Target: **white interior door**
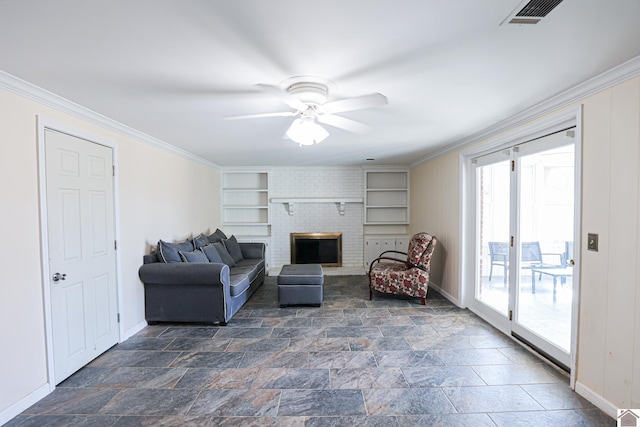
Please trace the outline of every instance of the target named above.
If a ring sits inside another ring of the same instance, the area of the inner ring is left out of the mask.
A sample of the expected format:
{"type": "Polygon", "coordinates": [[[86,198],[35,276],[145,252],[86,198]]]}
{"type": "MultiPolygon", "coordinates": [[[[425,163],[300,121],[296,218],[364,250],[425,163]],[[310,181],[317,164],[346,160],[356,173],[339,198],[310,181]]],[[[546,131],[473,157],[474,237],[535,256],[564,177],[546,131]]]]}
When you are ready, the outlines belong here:
{"type": "Polygon", "coordinates": [[[113,169],[112,149],[107,147],[56,131],[45,130],[46,187],[50,298],[55,382],[56,385],[119,341],[115,249],[113,169]]]}

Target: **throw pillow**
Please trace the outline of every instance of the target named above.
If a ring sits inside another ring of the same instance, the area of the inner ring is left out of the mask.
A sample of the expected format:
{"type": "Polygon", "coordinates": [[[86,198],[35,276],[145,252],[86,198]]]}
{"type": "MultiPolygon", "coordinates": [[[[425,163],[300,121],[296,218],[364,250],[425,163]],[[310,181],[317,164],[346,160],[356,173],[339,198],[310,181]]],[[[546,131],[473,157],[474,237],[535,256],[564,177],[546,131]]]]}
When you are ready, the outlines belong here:
{"type": "Polygon", "coordinates": [[[166,263],[182,262],[182,259],[180,258],[179,251],[184,251],[186,252],[195,250],[192,241],[187,241],[176,243],[171,243],[160,240],[158,243],[157,251],[159,260],[166,263]]]}
{"type": "Polygon", "coordinates": [[[208,244],[210,245],[205,246],[200,249],[205,255],[211,263],[223,263],[222,259],[213,244],[208,244]]]}
{"type": "Polygon", "coordinates": [[[205,235],[201,233],[200,235],[196,236],[193,240],[193,244],[195,249],[198,249],[202,247],[206,246],[210,243],[208,239],[205,235]]]}
{"type": "Polygon", "coordinates": [[[232,236],[228,239],[223,240],[224,245],[228,252],[236,263],[243,260],[243,258],[240,246],[235,237],[236,236],[232,236]]]}
{"type": "Polygon", "coordinates": [[[218,242],[213,244],[213,245],[220,256],[222,260],[222,262],[230,267],[232,267],[236,265],[235,261],[233,259],[226,249],[223,243],[222,242],[218,242]]]}
{"type": "Polygon", "coordinates": [[[216,230],[212,235],[206,236],[210,243],[216,243],[221,241],[225,239],[227,239],[227,237],[221,230],[217,229],[216,230]]]}
{"type": "Polygon", "coordinates": [[[199,249],[190,252],[180,251],[179,250],[179,254],[183,262],[194,263],[209,263],[209,260],[205,254],[199,249]]]}

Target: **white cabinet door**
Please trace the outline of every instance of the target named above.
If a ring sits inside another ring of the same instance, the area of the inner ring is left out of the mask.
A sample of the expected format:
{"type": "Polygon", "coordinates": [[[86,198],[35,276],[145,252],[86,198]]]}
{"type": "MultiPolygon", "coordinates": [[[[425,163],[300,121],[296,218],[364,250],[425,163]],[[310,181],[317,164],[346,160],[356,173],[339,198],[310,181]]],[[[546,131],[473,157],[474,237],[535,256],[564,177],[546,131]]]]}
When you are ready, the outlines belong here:
{"type": "Polygon", "coordinates": [[[408,236],[400,236],[395,238],[395,250],[407,253],[410,237],[408,236]]]}
{"type": "Polygon", "coordinates": [[[381,248],[381,243],[380,238],[372,238],[368,237],[370,238],[365,238],[365,267],[369,269],[371,262],[379,256],[382,251],[381,248]]]}
{"type": "MultiPolygon", "coordinates": [[[[386,238],[381,238],[381,252],[388,251],[392,251],[396,250],[396,238],[394,237],[384,237],[386,238]]],[[[392,256],[394,255],[390,254],[388,254],[392,256]]]]}

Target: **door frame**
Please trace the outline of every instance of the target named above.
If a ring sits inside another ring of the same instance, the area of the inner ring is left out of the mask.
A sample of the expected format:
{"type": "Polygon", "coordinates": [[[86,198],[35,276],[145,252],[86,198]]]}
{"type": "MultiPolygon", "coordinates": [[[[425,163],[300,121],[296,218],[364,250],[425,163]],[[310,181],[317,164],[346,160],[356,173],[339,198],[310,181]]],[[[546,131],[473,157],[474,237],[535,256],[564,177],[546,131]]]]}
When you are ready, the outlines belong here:
{"type": "MultiPolygon", "coordinates": [[[[49,262],[47,193],[45,142],[45,131],[49,130],[58,132],[82,139],[88,142],[108,147],[112,150],[112,159],[116,172],[118,168],[118,144],[114,141],[91,134],[69,125],[37,115],[37,138],[38,172],[40,219],[40,243],[44,317],[45,323],[45,341],[49,392],[55,390],[52,316],[49,262]]],[[[114,239],[118,242],[120,234],[119,205],[119,181],[118,174],[114,173],[113,180],[114,239]]],[[[122,297],[122,284],[120,250],[115,250],[115,257],[117,304],[118,313],[122,313],[123,304],[122,297]]],[[[118,327],[118,343],[124,335],[124,324],[120,319],[118,327]]]]}
{"type": "MultiPolygon", "coordinates": [[[[574,192],[574,247],[581,248],[581,212],[582,200],[581,196],[582,134],[582,105],[551,115],[531,124],[523,124],[517,129],[508,130],[501,136],[486,143],[462,151],[459,156],[460,176],[460,203],[461,209],[460,228],[460,239],[459,290],[461,306],[470,308],[475,313],[470,303],[474,295],[471,287],[475,284],[475,256],[476,226],[475,209],[476,203],[473,185],[473,168],[472,159],[496,151],[504,149],[569,128],[575,127],[574,143],[575,149],[574,192]]],[[[575,375],[578,345],[580,269],[580,248],[574,252],[577,267],[574,271],[573,286],[572,318],[570,358],[570,387],[575,389],[575,375]]],[[[480,313],[476,313],[507,335],[511,335],[510,325],[506,329],[504,322],[496,316],[492,318],[486,318],[480,313]]]]}

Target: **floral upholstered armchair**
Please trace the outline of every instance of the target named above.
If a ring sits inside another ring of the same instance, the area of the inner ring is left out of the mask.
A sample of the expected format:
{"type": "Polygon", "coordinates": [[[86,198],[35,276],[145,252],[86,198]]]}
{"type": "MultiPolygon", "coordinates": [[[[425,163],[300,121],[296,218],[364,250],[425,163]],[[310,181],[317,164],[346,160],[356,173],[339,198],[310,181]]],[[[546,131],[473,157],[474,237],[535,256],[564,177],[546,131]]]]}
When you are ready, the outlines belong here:
{"type": "Polygon", "coordinates": [[[424,232],[413,235],[409,243],[407,253],[398,251],[385,251],[371,263],[368,275],[369,279],[370,300],[374,290],[379,292],[416,297],[420,297],[422,305],[424,306],[428,288],[430,272],[430,264],[433,252],[436,245],[436,237],[424,232]],[[406,255],[406,259],[400,259],[389,256],[386,254],[397,254],[406,255]]]}

